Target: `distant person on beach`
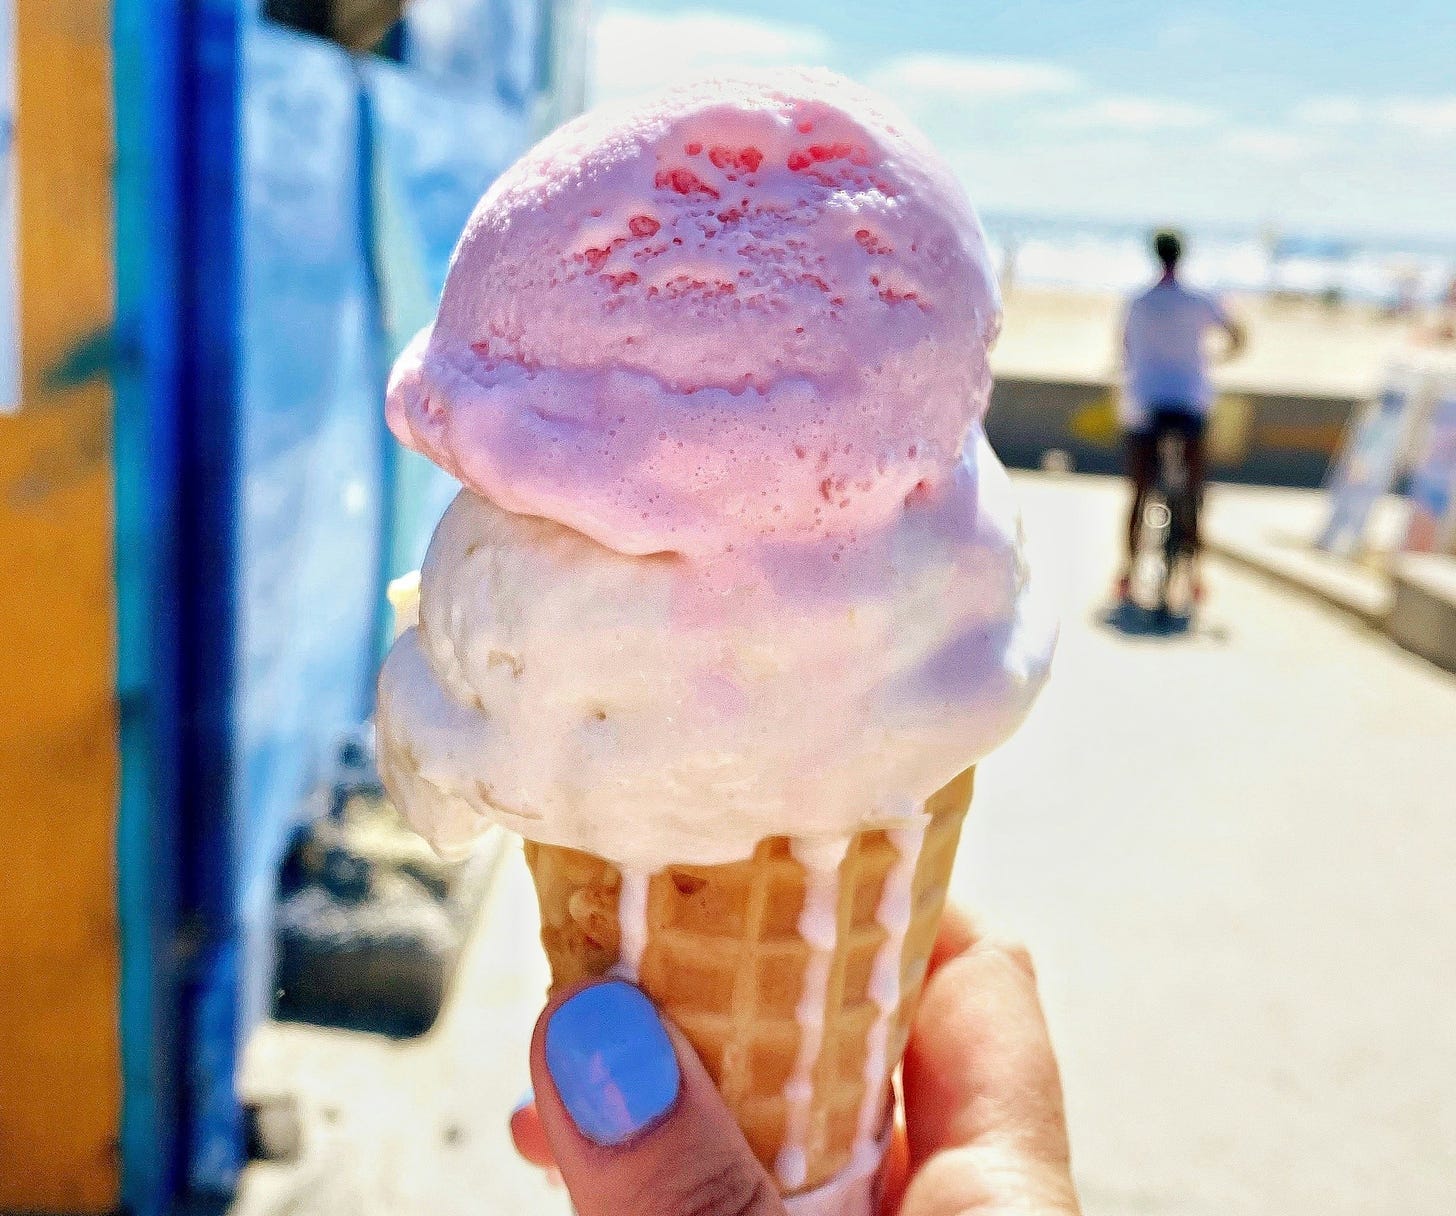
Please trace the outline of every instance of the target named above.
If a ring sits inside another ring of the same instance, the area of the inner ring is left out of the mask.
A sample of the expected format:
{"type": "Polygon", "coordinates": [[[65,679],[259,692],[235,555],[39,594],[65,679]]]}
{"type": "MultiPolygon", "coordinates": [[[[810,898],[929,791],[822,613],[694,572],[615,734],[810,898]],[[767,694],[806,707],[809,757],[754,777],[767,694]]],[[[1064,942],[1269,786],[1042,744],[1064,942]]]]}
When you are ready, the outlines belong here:
{"type": "Polygon", "coordinates": [[[1436,320],[1431,332],[1432,340],[1439,343],[1449,343],[1456,342],[1456,276],[1453,276],[1447,287],[1443,297],[1438,306],[1436,320]]]}
{"type": "Polygon", "coordinates": [[[1019,250],[1019,241],[1015,234],[1007,237],[1004,244],[998,280],[1004,298],[1010,297],[1014,290],[1019,250]]]}
{"type": "MultiPolygon", "coordinates": [[[[1215,395],[1208,371],[1205,339],[1209,330],[1220,329],[1228,336],[1227,358],[1237,353],[1245,343],[1245,330],[1213,296],[1186,288],[1177,276],[1184,245],[1178,233],[1163,229],[1153,237],[1153,251],[1163,270],[1158,281],[1130,301],[1124,324],[1125,383],[1121,417],[1126,439],[1127,467],[1133,493],[1127,533],[1127,560],[1118,578],[1117,593],[1122,601],[1130,597],[1142,516],[1157,469],[1157,439],[1166,430],[1178,431],[1185,438],[1187,467],[1195,503],[1200,503],[1205,479],[1204,433],[1215,395]]],[[[1191,541],[1194,553],[1192,590],[1195,600],[1203,595],[1197,558],[1202,544],[1195,511],[1191,541]]]]}

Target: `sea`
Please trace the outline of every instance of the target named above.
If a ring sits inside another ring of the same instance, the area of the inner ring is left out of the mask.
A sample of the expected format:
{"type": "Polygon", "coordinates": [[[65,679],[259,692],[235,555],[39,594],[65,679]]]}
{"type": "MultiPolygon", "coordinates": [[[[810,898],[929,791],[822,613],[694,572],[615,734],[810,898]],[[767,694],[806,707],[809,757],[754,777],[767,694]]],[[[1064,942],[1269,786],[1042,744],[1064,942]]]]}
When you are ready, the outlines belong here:
{"type": "MultiPolygon", "coordinates": [[[[1281,229],[1210,225],[1179,228],[1185,239],[1184,278],[1197,286],[1222,292],[1289,295],[1334,300],[1358,300],[1390,309],[1422,308],[1442,300],[1456,285],[1456,233],[1446,240],[1410,237],[1356,237],[1281,229]]],[[[1016,284],[1123,293],[1148,280],[1155,268],[1149,245],[1153,226],[1135,223],[1043,217],[988,211],[981,216],[1004,287],[1016,284]]]]}

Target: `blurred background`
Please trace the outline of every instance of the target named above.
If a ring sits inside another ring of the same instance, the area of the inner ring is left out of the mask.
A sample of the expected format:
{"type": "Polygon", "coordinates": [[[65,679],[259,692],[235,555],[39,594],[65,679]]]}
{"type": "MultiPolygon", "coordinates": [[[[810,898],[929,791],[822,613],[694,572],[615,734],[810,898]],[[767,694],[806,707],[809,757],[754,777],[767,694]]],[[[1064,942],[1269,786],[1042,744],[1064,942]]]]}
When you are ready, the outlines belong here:
{"type": "Polygon", "coordinates": [[[388,584],[414,569],[454,483],[387,437],[382,390],[394,354],[431,315],[454,241],[479,194],[527,145],[584,107],[725,66],[822,63],[878,87],[914,117],[949,158],[978,206],[1000,270],[1006,311],[988,432],[1017,479],[1038,574],[1056,586],[1065,623],[1056,679],[1025,730],[982,768],[954,894],[1033,948],[1063,1062],[1078,1175],[1087,1213],[1447,1215],[1456,1189],[1456,1062],[1445,982],[1456,967],[1456,219],[1456,10],[1442,0],[1372,6],[1108,1],[740,0],[705,5],[633,0],[3,0],[0,4],[0,605],[13,633],[0,673],[0,1212],[565,1213],[565,1197],[511,1154],[504,1119],[526,1084],[525,1045],[545,987],[530,886],[513,842],[495,835],[469,863],[445,866],[401,826],[377,785],[369,724],[375,670],[393,629],[388,584]],[[1206,604],[1193,615],[1122,611],[1109,599],[1126,509],[1117,418],[1121,318],[1127,295],[1155,278],[1147,234],[1165,223],[1185,232],[1188,282],[1219,293],[1250,334],[1246,350],[1215,368],[1206,604]]]}

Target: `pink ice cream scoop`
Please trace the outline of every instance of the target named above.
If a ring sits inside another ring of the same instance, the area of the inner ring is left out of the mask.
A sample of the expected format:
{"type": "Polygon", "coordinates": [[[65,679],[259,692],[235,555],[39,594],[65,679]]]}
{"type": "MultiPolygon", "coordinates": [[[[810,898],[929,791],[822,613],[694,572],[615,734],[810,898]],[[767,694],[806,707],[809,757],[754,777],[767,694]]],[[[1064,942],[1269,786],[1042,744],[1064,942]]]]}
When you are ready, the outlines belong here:
{"type": "Polygon", "coordinates": [[[928,145],[858,86],[825,72],[797,71],[682,87],[636,109],[598,111],[566,125],[503,175],[475,210],[455,255],[436,322],[401,357],[390,386],[388,420],[397,437],[503,508],[559,521],[624,554],[673,551],[707,558],[749,541],[805,541],[848,536],[887,525],[913,492],[932,490],[952,474],[968,429],[985,411],[991,383],[986,353],[999,325],[998,297],[980,229],[963,191],[928,145]]]}

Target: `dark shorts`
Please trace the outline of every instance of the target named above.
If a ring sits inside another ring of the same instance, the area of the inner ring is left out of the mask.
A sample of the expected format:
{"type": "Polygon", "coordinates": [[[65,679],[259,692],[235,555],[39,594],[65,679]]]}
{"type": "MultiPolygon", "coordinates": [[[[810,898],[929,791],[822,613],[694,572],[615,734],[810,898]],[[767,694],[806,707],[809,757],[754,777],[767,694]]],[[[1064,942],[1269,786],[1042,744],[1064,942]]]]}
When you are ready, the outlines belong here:
{"type": "Polygon", "coordinates": [[[1155,408],[1151,412],[1148,422],[1143,426],[1128,432],[1127,437],[1130,442],[1149,443],[1159,435],[1170,431],[1180,434],[1190,442],[1197,442],[1204,436],[1207,423],[1206,418],[1182,409],[1170,408],[1155,408]]]}
{"type": "Polygon", "coordinates": [[[1150,487],[1156,475],[1158,456],[1158,440],[1161,435],[1174,433],[1183,436],[1190,460],[1197,460],[1195,468],[1203,467],[1193,450],[1202,453],[1202,441],[1206,428],[1206,419],[1185,409],[1169,408],[1154,408],[1146,425],[1125,433],[1125,452],[1128,475],[1141,490],[1150,487]]]}

